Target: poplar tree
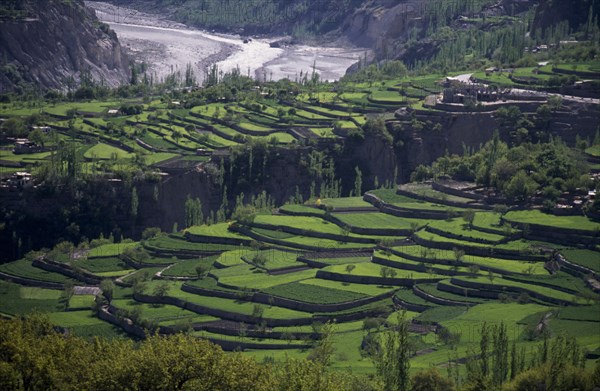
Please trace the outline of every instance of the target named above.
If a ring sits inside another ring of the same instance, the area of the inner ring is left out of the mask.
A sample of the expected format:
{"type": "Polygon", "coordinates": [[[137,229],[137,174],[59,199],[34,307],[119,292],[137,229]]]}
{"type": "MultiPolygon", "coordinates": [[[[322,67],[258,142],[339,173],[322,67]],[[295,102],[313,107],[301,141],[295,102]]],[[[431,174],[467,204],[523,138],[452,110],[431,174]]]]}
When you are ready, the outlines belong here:
{"type": "Polygon", "coordinates": [[[409,342],[408,323],[405,318],[405,313],[398,314],[398,325],[390,327],[387,331],[381,333],[380,348],[374,357],[374,362],[379,376],[383,379],[385,391],[406,391],[410,389],[410,377],[409,373],[411,352],[409,342]]]}
{"type": "Polygon", "coordinates": [[[354,190],[354,194],[357,196],[361,196],[362,194],[362,173],[360,169],[356,165],[355,170],[356,174],[354,190]]]}

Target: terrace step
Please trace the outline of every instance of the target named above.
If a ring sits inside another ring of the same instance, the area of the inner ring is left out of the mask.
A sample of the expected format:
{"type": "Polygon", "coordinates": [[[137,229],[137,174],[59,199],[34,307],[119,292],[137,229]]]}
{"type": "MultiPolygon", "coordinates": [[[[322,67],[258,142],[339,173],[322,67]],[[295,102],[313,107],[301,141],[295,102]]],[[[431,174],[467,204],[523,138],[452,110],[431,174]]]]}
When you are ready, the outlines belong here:
{"type": "Polygon", "coordinates": [[[316,134],[309,129],[305,127],[295,127],[288,130],[288,132],[293,136],[298,139],[315,139],[319,138],[316,134]]]}
{"type": "MultiPolygon", "coordinates": [[[[205,330],[213,333],[234,336],[240,336],[240,324],[241,323],[227,320],[217,320],[215,321],[198,323],[193,326],[194,331],[205,330]]],[[[279,339],[286,340],[288,333],[273,331],[272,327],[268,327],[264,330],[261,330],[254,325],[246,325],[246,330],[244,330],[246,337],[279,339]]],[[[295,332],[294,335],[296,340],[304,338],[316,339],[320,336],[318,333],[310,332],[295,332]]]]}
{"type": "Polygon", "coordinates": [[[341,214],[365,213],[376,213],[381,211],[378,208],[374,207],[343,207],[339,208],[334,208],[332,213],[341,214]]]}
{"type": "Polygon", "coordinates": [[[410,218],[417,218],[438,220],[442,220],[448,218],[448,211],[439,211],[423,209],[414,209],[404,208],[400,206],[390,204],[382,200],[372,193],[365,193],[363,200],[372,204],[381,211],[381,212],[399,217],[410,218]]]}
{"type": "Polygon", "coordinates": [[[291,267],[273,270],[269,270],[268,273],[270,275],[281,275],[288,274],[301,271],[309,270],[312,268],[308,266],[294,266],[296,267],[291,267]]]}
{"type": "MultiPolygon", "coordinates": [[[[424,335],[432,332],[436,332],[437,328],[435,325],[421,324],[413,322],[409,322],[411,323],[408,323],[408,331],[412,333],[420,334],[424,335]]],[[[431,348],[430,349],[426,349],[420,352],[423,352],[420,354],[426,354],[436,350],[431,348]]],[[[416,354],[419,355],[419,352],[416,354]]]]}
{"type": "Polygon", "coordinates": [[[454,285],[451,281],[445,280],[437,282],[437,288],[438,290],[453,294],[459,297],[476,297],[484,299],[490,299],[498,297],[496,294],[491,294],[485,298],[485,294],[481,295],[477,295],[480,291],[456,285],[454,285]]]}
{"type": "Polygon", "coordinates": [[[413,303],[403,300],[394,295],[392,299],[395,305],[401,308],[411,311],[419,312],[423,312],[431,308],[433,308],[433,306],[429,306],[421,304],[413,303]]]}
{"type": "Polygon", "coordinates": [[[413,288],[413,292],[415,295],[433,303],[438,304],[444,306],[465,306],[470,307],[476,305],[477,303],[468,302],[452,300],[447,299],[438,297],[428,293],[424,291],[416,285],[413,288]]]}
{"type": "Polygon", "coordinates": [[[48,271],[57,273],[62,274],[66,276],[83,282],[91,285],[100,284],[101,278],[91,273],[84,270],[76,270],[69,265],[56,262],[40,257],[42,258],[37,258],[32,261],[32,265],[41,269],[48,271]]]}
{"type": "Polygon", "coordinates": [[[4,272],[0,272],[0,279],[2,280],[11,282],[26,286],[45,288],[52,289],[63,289],[64,285],[60,283],[56,283],[54,282],[37,280],[29,278],[18,276],[13,275],[4,272]]]}

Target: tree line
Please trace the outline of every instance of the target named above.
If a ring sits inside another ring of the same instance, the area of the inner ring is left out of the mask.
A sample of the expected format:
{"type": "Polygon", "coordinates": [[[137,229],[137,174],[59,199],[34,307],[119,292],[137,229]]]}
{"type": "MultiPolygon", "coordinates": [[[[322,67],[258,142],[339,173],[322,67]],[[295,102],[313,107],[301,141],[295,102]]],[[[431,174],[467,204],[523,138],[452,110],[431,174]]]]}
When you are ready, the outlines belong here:
{"type": "Polygon", "coordinates": [[[600,362],[586,369],[582,351],[575,341],[560,335],[552,339],[546,336],[537,349],[526,357],[525,352],[509,342],[505,324],[482,326],[478,349],[470,349],[463,377],[458,370],[456,361],[449,360],[447,378],[435,367],[410,374],[410,359],[413,354],[410,347],[407,323],[402,315],[398,315],[398,322],[377,333],[377,342],[372,352],[377,376],[355,375],[351,373],[334,371],[329,368],[334,350],[332,340],[334,325],[330,323],[322,327],[323,335],[306,359],[265,360],[261,363],[238,352],[227,354],[211,342],[183,333],[167,336],[153,335],[140,342],[124,339],[107,339],[100,337],[89,340],[75,336],[51,324],[44,315],[34,314],[26,318],[0,319],[0,388],[7,390],[89,389],[100,390],[326,390],[386,391],[431,390],[449,391],[457,389],[468,390],[591,390],[600,385],[600,362]]]}

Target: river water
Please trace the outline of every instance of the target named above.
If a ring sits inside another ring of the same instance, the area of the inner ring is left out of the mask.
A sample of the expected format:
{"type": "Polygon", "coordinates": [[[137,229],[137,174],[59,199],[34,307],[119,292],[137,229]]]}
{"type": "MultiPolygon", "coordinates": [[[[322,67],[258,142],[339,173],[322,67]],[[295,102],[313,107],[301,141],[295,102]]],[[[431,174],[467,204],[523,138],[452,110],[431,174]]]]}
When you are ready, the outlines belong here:
{"type": "Polygon", "coordinates": [[[199,82],[203,81],[206,70],[215,63],[224,73],[238,67],[242,74],[263,80],[279,80],[285,78],[295,81],[304,73],[312,74],[313,68],[319,73],[322,80],[335,81],[345,74],[347,68],[358,61],[364,55],[366,48],[320,47],[304,45],[294,45],[283,48],[272,48],[269,44],[283,37],[263,38],[254,38],[245,44],[240,36],[213,33],[190,28],[184,25],[153,14],[147,14],[102,2],[87,1],[86,4],[96,10],[98,18],[109,25],[116,33],[122,45],[127,48],[136,60],[145,62],[149,66],[149,70],[159,80],[178,70],[184,75],[187,64],[191,65],[199,82]]]}

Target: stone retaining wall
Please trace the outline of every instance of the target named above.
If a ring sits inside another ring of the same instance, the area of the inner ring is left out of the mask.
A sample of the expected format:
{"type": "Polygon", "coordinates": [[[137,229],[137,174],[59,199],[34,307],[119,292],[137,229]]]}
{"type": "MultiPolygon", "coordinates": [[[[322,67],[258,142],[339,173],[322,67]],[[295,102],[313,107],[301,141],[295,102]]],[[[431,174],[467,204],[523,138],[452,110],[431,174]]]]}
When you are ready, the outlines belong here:
{"type": "Polygon", "coordinates": [[[316,314],[306,318],[281,319],[265,318],[257,319],[251,316],[203,306],[198,304],[192,303],[174,297],[166,296],[161,298],[137,293],[139,294],[134,294],[134,299],[141,302],[155,304],[166,304],[173,305],[201,314],[205,314],[229,320],[251,324],[264,321],[268,327],[309,325],[315,322],[326,322],[334,318],[340,322],[346,322],[363,319],[366,317],[378,316],[383,313],[376,309],[364,311],[350,312],[343,314],[316,314]]]}
{"type": "Polygon", "coordinates": [[[530,255],[522,254],[519,250],[502,249],[487,247],[475,247],[460,245],[455,244],[457,243],[445,242],[437,242],[422,238],[414,235],[412,239],[418,244],[422,246],[446,250],[452,250],[455,248],[459,248],[464,250],[466,254],[487,257],[506,259],[520,260],[542,262],[547,260],[547,257],[539,255],[530,255]]]}
{"type": "Polygon", "coordinates": [[[446,219],[448,216],[448,211],[438,211],[416,210],[398,207],[398,206],[389,204],[379,198],[375,195],[370,193],[364,193],[363,200],[372,204],[380,210],[381,212],[393,215],[399,217],[410,218],[433,219],[446,219]]]}
{"type": "MultiPolygon", "coordinates": [[[[255,292],[250,294],[247,301],[280,307],[306,312],[332,312],[343,311],[354,308],[384,299],[393,295],[396,291],[391,291],[382,294],[348,302],[332,304],[327,304],[309,303],[281,297],[269,295],[261,292],[255,292]]],[[[226,292],[215,290],[211,290],[204,288],[199,288],[191,286],[183,285],[182,290],[188,292],[208,296],[223,297],[231,299],[240,299],[239,296],[232,292],[226,292]]]]}
{"type": "MultiPolygon", "coordinates": [[[[260,331],[250,328],[245,329],[245,334],[247,337],[258,338],[267,338],[280,339],[284,340],[287,336],[286,334],[293,334],[296,339],[301,338],[308,338],[314,340],[318,339],[320,335],[316,333],[299,332],[295,333],[278,332],[269,330],[267,331],[260,331]]],[[[240,332],[240,328],[231,328],[216,326],[209,323],[198,324],[194,326],[194,330],[205,330],[209,332],[232,336],[239,336],[240,332]]]]}
{"type": "Polygon", "coordinates": [[[209,250],[206,251],[202,250],[188,250],[168,249],[164,249],[152,246],[144,242],[143,247],[149,251],[161,257],[168,257],[175,256],[179,258],[195,258],[201,256],[219,255],[223,251],[209,250]]]}
{"type": "Polygon", "coordinates": [[[297,261],[300,262],[304,263],[313,268],[319,268],[317,269],[323,268],[329,266],[329,264],[321,262],[306,258],[301,256],[297,258],[297,261]]]}
{"type": "Polygon", "coordinates": [[[433,181],[431,185],[432,189],[448,194],[460,197],[472,199],[478,201],[484,200],[484,195],[464,191],[452,187],[440,182],[433,181]]]}
{"type": "Polygon", "coordinates": [[[350,238],[341,234],[324,233],[280,225],[276,225],[257,223],[251,223],[250,226],[257,228],[280,231],[285,232],[296,235],[305,236],[309,236],[322,239],[327,239],[334,240],[342,242],[347,241],[358,243],[373,244],[377,242],[375,239],[354,237],[350,238]]]}
{"type": "Polygon", "coordinates": [[[563,287],[546,283],[541,281],[536,281],[526,280],[522,279],[517,276],[503,276],[504,279],[517,282],[523,283],[545,287],[571,294],[575,294],[580,293],[576,290],[563,287]]]}
{"type": "MultiPolygon", "coordinates": [[[[286,215],[295,216],[305,216],[323,218],[325,214],[315,211],[314,213],[309,211],[303,212],[291,211],[279,208],[279,213],[286,215]]],[[[316,208],[313,209],[320,211],[320,209],[316,208]]]]}
{"type": "Polygon", "coordinates": [[[451,276],[462,275],[471,275],[471,273],[461,272],[456,271],[437,268],[435,266],[417,265],[412,264],[408,263],[404,263],[401,261],[397,261],[391,260],[374,255],[373,254],[372,261],[373,263],[394,268],[405,270],[411,270],[419,272],[426,273],[430,270],[438,274],[451,276]]]}
{"type": "Polygon", "coordinates": [[[481,238],[469,237],[442,230],[429,226],[425,227],[426,231],[448,238],[462,241],[466,241],[483,244],[496,245],[506,243],[512,239],[508,237],[504,237],[502,240],[496,241],[488,240],[481,238]]]}
{"type": "Polygon", "coordinates": [[[599,274],[591,269],[585,267],[581,265],[573,263],[569,261],[560,253],[556,253],[553,258],[561,266],[569,269],[573,269],[578,272],[584,275],[590,274],[597,278],[599,277],[599,274]]]}
{"type": "Polygon", "coordinates": [[[569,229],[558,227],[548,226],[531,223],[511,222],[503,217],[501,220],[502,225],[506,222],[524,231],[527,225],[531,235],[536,235],[542,237],[550,238],[551,240],[559,240],[563,237],[573,237],[573,239],[579,238],[584,240],[579,242],[580,244],[588,241],[595,244],[600,244],[600,230],[594,231],[575,229],[569,229]],[[593,239],[593,242],[590,240],[593,239]]]}
{"type": "Polygon", "coordinates": [[[419,312],[423,312],[429,309],[433,308],[434,307],[423,305],[406,302],[394,296],[393,300],[395,304],[410,311],[419,312]]]}
{"type": "Polygon", "coordinates": [[[197,304],[188,302],[181,299],[169,296],[159,297],[151,296],[138,293],[134,295],[134,299],[141,302],[155,304],[169,304],[201,314],[206,314],[228,320],[254,324],[263,321],[270,327],[282,326],[309,325],[314,321],[313,318],[280,319],[264,318],[258,319],[249,315],[241,314],[204,306],[197,304]]]}
{"type": "Polygon", "coordinates": [[[111,314],[110,309],[102,308],[97,314],[99,319],[106,321],[121,328],[129,334],[133,335],[139,338],[146,338],[146,334],[144,330],[140,327],[136,325],[128,319],[116,317],[112,312],[111,314]]]}
{"type": "Polygon", "coordinates": [[[434,260],[417,256],[410,254],[404,253],[395,249],[389,249],[390,252],[395,255],[411,260],[418,262],[423,262],[429,264],[434,264],[455,265],[466,267],[473,265],[478,266],[480,270],[486,271],[490,271],[501,274],[505,275],[509,275],[514,273],[509,271],[492,267],[480,265],[475,263],[471,263],[462,261],[457,262],[455,259],[436,259],[434,260]]]}
{"type": "Polygon", "coordinates": [[[437,286],[438,290],[464,296],[466,290],[467,294],[467,297],[474,297],[488,299],[498,299],[499,292],[486,291],[482,291],[478,290],[459,287],[445,283],[443,281],[439,281],[437,286]]]}
{"type": "Polygon", "coordinates": [[[525,288],[508,286],[489,284],[480,283],[472,281],[458,280],[452,277],[451,283],[459,286],[481,290],[494,291],[501,293],[509,292],[518,293],[526,293],[530,296],[541,300],[547,302],[558,305],[577,305],[569,301],[566,301],[550,297],[534,291],[525,288]]]}
{"type": "Polygon", "coordinates": [[[129,266],[139,270],[140,269],[151,267],[165,267],[169,266],[169,264],[165,264],[161,263],[162,264],[154,263],[145,263],[139,262],[128,256],[124,254],[121,254],[119,258],[129,266]]]}
{"type": "Polygon", "coordinates": [[[421,195],[397,188],[396,193],[400,195],[428,202],[454,207],[461,208],[484,209],[489,210],[493,210],[493,206],[484,204],[465,203],[439,199],[437,198],[421,195]]]}
{"type": "MultiPolygon", "coordinates": [[[[265,237],[257,234],[246,228],[239,225],[234,225],[230,228],[237,232],[239,232],[254,239],[258,241],[274,244],[286,247],[290,247],[290,243],[285,241],[273,238],[265,237]]],[[[324,248],[322,247],[303,244],[293,243],[293,247],[309,251],[313,251],[320,252],[318,251],[339,252],[346,252],[348,249],[324,248]]],[[[357,248],[357,250],[364,249],[368,249],[368,246],[363,248],[357,248]]],[[[315,238],[316,242],[318,243],[318,238],[315,238]]]]}
{"type": "Polygon", "coordinates": [[[58,273],[81,281],[87,284],[95,285],[100,284],[101,278],[90,273],[84,271],[74,270],[71,266],[57,262],[52,261],[46,258],[37,258],[33,260],[32,265],[39,268],[44,270],[58,273]]]}
{"type": "Polygon", "coordinates": [[[200,243],[225,244],[223,245],[244,245],[249,246],[252,241],[248,239],[238,238],[216,237],[194,234],[186,231],[184,235],[186,239],[191,242],[200,243]]]}
{"type": "Polygon", "coordinates": [[[304,349],[309,348],[313,345],[309,344],[288,344],[284,343],[278,344],[264,344],[248,342],[237,341],[229,340],[224,340],[208,337],[207,340],[220,346],[223,350],[228,351],[233,351],[249,349],[269,349],[278,350],[295,348],[298,349],[304,349]]]}
{"type": "Polygon", "coordinates": [[[332,215],[325,215],[323,218],[341,227],[345,226],[349,227],[350,232],[357,234],[366,235],[389,236],[407,236],[412,232],[408,229],[403,229],[381,228],[373,228],[357,227],[349,225],[344,222],[338,218],[332,215]]]}
{"type": "Polygon", "coordinates": [[[191,116],[203,119],[207,121],[215,122],[224,126],[230,127],[240,133],[252,136],[264,136],[283,131],[284,132],[288,129],[282,128],[275,128],[271,130],[267,131],[263,131],[251,130],[244,128],[234,123],[231,123],[224,120],[211,117],[207,116],[194,112],[190,111],[189,113],[191,116]]]}
{"type": "MultiPolygon", "coordinates": [[[[412,287],[417,281],[413,279],[405,278],[395,278],[387,277],[387,278],[371,276],[363,276],[347,274],[343,274],[321,270],[318,270],[316,276],[318,278],[326,279],[351,283],[376,285],[399,286],[412,287]]],[[[434,278],[430,279],[419,279],[418,282],[436,282],[440,280],[440,278],[434,278]]]]}
{"type": "Polygon", "coordinates": [[[440,298],[427,293],[422,290],[417,286],[413,286],[413,292],[416,296],[433,303],[444,306],[466,306],[470,307],[476,305],[475,303],[456,301],[440,298]]]}
{"type": "Polygon", "coordinates": [[[49,289],[56,289],[60,290],[64,289],[64,285],[60,283],[50,282],[31,279],[23,277],[17,276],[2,272],[0,272],[0,279],[11,282],[26,286],[37,287],[49,289]]]}

